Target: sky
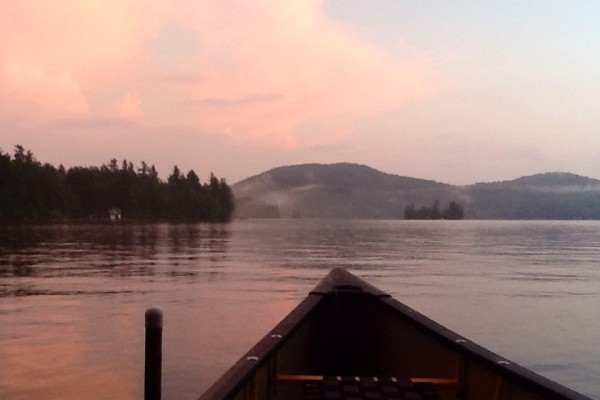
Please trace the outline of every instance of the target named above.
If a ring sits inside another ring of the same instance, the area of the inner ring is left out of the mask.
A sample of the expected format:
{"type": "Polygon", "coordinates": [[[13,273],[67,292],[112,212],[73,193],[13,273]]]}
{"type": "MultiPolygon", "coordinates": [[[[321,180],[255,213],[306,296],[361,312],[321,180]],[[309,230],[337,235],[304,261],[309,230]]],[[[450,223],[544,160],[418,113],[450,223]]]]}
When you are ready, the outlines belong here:
{"type": "Polygon", "coordinates": [[[506,180],[542,172],[565,171],[600,179],[600,3],[592,0],[456,0],[179,0],[175,1],[141,0],[3,0],[0,16],[0,149],[11,154],[17,143],[32,151],[37,160],[59,166],[99,166],[113,159],[154,164],[164,179],[176,164],[183,171],[193,169],[204,181],[212,173],[232,183],[281,165],[351,162],[368,165],[384,172],[457,184],[506,180]]]}

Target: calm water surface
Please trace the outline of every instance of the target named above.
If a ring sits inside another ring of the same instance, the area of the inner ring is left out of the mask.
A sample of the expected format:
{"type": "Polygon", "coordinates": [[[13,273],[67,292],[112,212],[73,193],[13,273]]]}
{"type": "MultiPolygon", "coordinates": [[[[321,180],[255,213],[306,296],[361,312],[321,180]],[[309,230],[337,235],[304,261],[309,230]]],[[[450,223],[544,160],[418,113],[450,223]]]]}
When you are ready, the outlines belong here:
{"type": "Polygon", "coordinates": [[[71,225],[0,229],[0,399],[141,399],[143,395],[143,362],[144,310],[158,304],[164,312],[164,399],[194,399],[267,331],[287,314],[331,267],[343,266],[423,313],[463,335],[539,373],[596,399],[600,394],[600,222],[373,221],[305,220],[244,220],[225,225],[71,225]]]}

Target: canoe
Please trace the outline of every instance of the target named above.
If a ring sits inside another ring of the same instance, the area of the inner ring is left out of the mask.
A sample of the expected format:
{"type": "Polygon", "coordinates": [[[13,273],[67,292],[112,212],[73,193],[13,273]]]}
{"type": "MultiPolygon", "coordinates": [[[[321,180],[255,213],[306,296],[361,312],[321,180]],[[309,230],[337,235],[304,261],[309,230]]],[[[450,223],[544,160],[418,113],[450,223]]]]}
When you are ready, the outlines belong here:
{"type": "Polygon", "coordinates": [[[337,268],[324,277],[299,305],[235,364],[201,396],[199,400],[232,399],[240,400],[285,399],[327,400],[332,399],[356,400],[361,399],[484,399],[488,400],[571,399],[590,399],[585,396],[537,374],[484,348],[440,325],[343,269],[337,268]]]}

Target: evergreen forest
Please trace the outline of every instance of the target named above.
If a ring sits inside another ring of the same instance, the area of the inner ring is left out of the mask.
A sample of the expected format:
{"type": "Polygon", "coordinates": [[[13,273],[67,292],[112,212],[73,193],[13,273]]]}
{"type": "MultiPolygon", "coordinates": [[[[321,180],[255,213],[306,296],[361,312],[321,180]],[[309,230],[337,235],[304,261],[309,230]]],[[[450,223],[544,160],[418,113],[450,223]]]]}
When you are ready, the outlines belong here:
{"type": "Polygon", "coordinates": [[[234,198],[231,190],[224,179],[219,179],[211,174],[208,183],[203,183],[193,170],[183,174],[176,165],[166,182],[160,179],[154,166],[142,162],[139,167],[125,160],[120,163],[115,159],[99,167],[73,167],[66,170],[62,165],[57,168],[51,164],[38,162],[31,152],[17,145],[12,156],[0,149],[0,223],[47,222],[74,220],[109,220],[109,211],[126,220],[143,221],[171,221],[190,222],[205,221],[224,222],[230,220],[234,209],[234,198]]]}
{"type": "Polygon", "coordinates": [[[461,205],[454,201],[450,201],[448,207],[440,211],[439,203],[437,199],[431,207],[424,206],[417,209],[412,204],[404,209],[404,218],[408,220],[415,219],[422,219],[433,220],[437,219],[458,220],[464,218],[464,211],[461,205]]]}

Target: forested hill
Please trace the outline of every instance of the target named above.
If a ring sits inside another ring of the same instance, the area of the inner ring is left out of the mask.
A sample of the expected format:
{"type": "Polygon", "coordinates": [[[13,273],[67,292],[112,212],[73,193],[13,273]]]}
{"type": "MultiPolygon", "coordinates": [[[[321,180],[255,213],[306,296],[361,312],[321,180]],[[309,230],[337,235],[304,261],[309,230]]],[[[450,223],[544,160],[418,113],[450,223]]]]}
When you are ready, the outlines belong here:
{"type": "Polygon", "coordinates": [[[467,217],[477,219],[556,219],[560,220],[579,219],[600,219],[600,180],[562,172],[546,173],[523,177],[510,181],[487,183],[480,183],[464,187],[469,202],[467,208],[468,212],[467,217]]]}
{"type": "Polygon", "coordinates": [[[600,184],[600,180],[586,177],[570,173],[562,172],[554,172],[552,173],[544,173],[528,176],[518,178],[511,181],[507,181],[491,183],[481,183],[477,185],[484,185],[500,187],[514,187],[535,188],[540,189],[544,188],[548,189],[553,188],[568,188],[581,189],[598,187],[600,184]]]}
{"type": "Polygon", "coordinates": [[[387,174],[363,165],[341,163],[337,164],[309,164],[276,168],[232,185],[236,199],[237,215],[243,217],[363,218],[393,219],[402,218],[407,207],[429,207],[437,201],[442,206],[455,201],[465,209],[464,217],[471,219],[600,219],[600,181],[568,173],[547,173],[524,177],[509,181],[456,186],[433,181],[387,174]]]}
{"type": "Polygon", "coordinates": [[[15,146],[14,157],[0,151],[0,223],[43,222],[74,220],[106,220],[110,218],[139,221],[228,221],[233,213],[234,202],[231,190],[224,180],[211,175],[208,182],[203,184],[193,169],[184,174],[175,166],[167,181],[162,181],[154,167],[143,162],[138,168],[125,160],[120,163],[115,159],[99,167],[74,167],[67,170],[61,166],[57,168],[47,163],[43,164],[21,146],[15,146]]]}
{"type": "Polygon", "coordinates": [[[242,181],[232,186],[236,199],[237,215],[242,216],[321,218],[368,218],[391,219],[402,218],[406,206],[410,204],[430,204],[436,199],[445,204],[459,195],[456,187],[433,181],[387,174],[363,165],[343,163],[329,165],[311,164],[276,168],[254,177],[242,181]]]}

